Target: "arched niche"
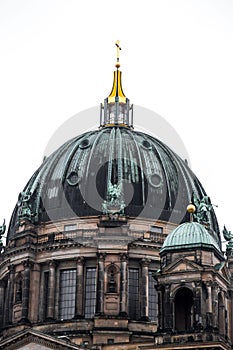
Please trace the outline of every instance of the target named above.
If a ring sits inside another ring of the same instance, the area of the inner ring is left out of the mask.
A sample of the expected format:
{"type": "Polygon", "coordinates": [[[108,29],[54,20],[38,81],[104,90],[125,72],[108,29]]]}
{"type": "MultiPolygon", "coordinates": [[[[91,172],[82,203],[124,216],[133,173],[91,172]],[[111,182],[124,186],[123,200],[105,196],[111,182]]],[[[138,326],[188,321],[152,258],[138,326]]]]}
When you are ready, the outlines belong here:
{"type": "Polygon", "coordinates": [[[191,329],[192,328],[193,320],[193,294],[191,290],[185,287],[179,289],[176,293],[174,300],[175,318],[175,327],[176,331],[180,332],[181,331],[187,331],[191,329]]]}

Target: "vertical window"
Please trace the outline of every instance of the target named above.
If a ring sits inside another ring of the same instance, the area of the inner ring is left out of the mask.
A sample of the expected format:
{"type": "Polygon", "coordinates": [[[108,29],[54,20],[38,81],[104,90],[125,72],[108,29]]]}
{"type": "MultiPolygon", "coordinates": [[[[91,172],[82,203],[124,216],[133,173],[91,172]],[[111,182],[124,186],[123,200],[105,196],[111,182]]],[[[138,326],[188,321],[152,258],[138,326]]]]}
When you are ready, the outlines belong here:
{"type": "Polygon", "coordinates": [[[85,316],[86,318],[90,318],[94,317],[96,305],[96,268],[87,268],[86,271],[86,279],[85,298],[85,316]]]}
{"type": "Polygon", "coordinates": [[[63,319],[70,319],[74,317],[75,307],[75,302],[76,280],[76,271],[77,270],[74,269],[70,270],[65,270],[61,271],[60,276],[60,297],[59,310],[60,318],[63,319]]]}
{"type": "Polygon", "coordinates": [[[132,319],[138,319],[139,317],[139,270],[137,269],[129,269],[129,287],[128,291],[129,295],[128,294],[129,308],[129,317],[132,319]]]}
{"type": "Polygon", "coordinates": [[[110,293],[116,293],[117,291],[117,285],[116,281],[117,273],[115,266],[110,266],[107,272],[107,280],[108,278],[107,287],[107,292],[110,293]]]}
{"type": "Polygon", "coordinates": [[[156,307],[156,291],[154,286],[155,282],[155,281],[152,275],[153,273],[153,271],[149,271],[149,317],[151,321],[155,321],[156,319],[157,308],[156,307]]]}
{"type": "Polygon", "coordinates": [[[45,272],[44,273],[44,280],[43,297],[43,319],[46,319],[47,315],[48,305],[48,299],[49,283],[49,272],[47,271],[45,272]]]}

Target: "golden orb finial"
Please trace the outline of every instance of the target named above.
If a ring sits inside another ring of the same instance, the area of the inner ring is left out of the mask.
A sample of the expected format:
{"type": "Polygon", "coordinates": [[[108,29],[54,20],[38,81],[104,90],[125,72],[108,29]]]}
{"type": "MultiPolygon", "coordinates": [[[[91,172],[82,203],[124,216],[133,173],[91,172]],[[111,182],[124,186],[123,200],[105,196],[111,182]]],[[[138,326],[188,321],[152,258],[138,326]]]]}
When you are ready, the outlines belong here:
{"type": "Polygon", "coordinates": [[[187,212],[192,213],[194,213],[196,210],[195,204],[194,206],[191,202],[187,207],[187,212]]]}
{"type": "Polygon", "coordinates": [[[193,220],[193,214],[196,210],[196,208],[194,204],[190,203],[187,207],[187,211],[190,215],[190,221],[192,224],[193,220]]]}

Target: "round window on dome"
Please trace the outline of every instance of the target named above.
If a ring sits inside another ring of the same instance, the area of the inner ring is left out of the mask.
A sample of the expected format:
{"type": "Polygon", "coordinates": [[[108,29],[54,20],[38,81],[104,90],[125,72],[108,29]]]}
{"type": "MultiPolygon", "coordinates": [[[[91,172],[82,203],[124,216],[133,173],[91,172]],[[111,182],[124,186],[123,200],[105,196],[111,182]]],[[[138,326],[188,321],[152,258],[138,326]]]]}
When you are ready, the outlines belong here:
{"type": "Polygon", "coordinates": [[[152,174],[151,176],[150,174],[149,181],[149,182],[151,186],[156,188],[160,187],[162,183],[162,179],[160,175],[158,174],[152,174]]]}
{"type": "Polygon", "coordinates": [[[147,140],[143,140],[141,144],[142,147],[147,150],[151,150],[152,148],[152,147],[151,143],[147,140]]]}
{"type": "Polygon", "coordinates": [[[67,179],[66,179],[69,185],[74,186],[78,184],[80,180],[80,178],[77,172],[76,171],[72,171],[67,177],[67,179]]]}
{"type": "Polygon", "coordinates": [[[83,139],[79,145],[80,148],[83,149],[88,148],[90,146],[90,142],[89,139],[84,139],[84,141],[83,139]]]}

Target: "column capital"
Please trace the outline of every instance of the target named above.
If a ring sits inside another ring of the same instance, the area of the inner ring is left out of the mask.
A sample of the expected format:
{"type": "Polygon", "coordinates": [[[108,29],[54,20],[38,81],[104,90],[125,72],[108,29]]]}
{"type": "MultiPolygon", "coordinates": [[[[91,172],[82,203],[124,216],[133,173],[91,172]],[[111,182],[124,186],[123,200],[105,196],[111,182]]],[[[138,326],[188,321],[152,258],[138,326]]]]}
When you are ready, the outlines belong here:
{"type": "Polygon", "coordinates": [[[53,259],[49,260],[48,263],[49,267],[54,267],[55,268],[57,264],[57,262],[53,259]]]}
{"type": "Polygon", "coordinates": [[[195,284],[195,288],[201,287],[202,281],[195,281],[194,284],[195,284]]]}
{"type": "Polygon", "coordinates": [[[82,256],[80,256],[75,259],[78,265],[83,265],[84,263],[85,258],[82,256]]]}
{"type": "Polygon", "coordinates": [[[147,267],[150,265],[151,259],[146,258],[142,258],[140,262],[141,265],[147,267]]]}
{"type": "Polygon", "coordinates": [[[208,287],[212,287],[213,285],[213,281],[212,280],[209,280],[205,281],[206,286],[208,287]]]}
{"type": "Polygon", "coordinates": [[[9,273],[13,273],[15,269],[15,265],[13,264],[12,264],[8,266],[8,269],[9,273]]]}
{"type": "Polygon", "coordinates": [[[128,253],[121,253],[120,256],[121,261],[128,261],[129,255],[128,257],[128,253]]]}
{"type": "Polygon", "coordinates": [[[97,256],[99,260],[99,261],[103,261],[104,262],[105,261],[106,253],[98,252],[97,251],[97,256]]]}
{"type": "Polygon", "coordinates": [[[24,267],[24,269],[32,267],[34,263],[28,259],[26,261],[25,259],[22,263],[24,267]]]}

